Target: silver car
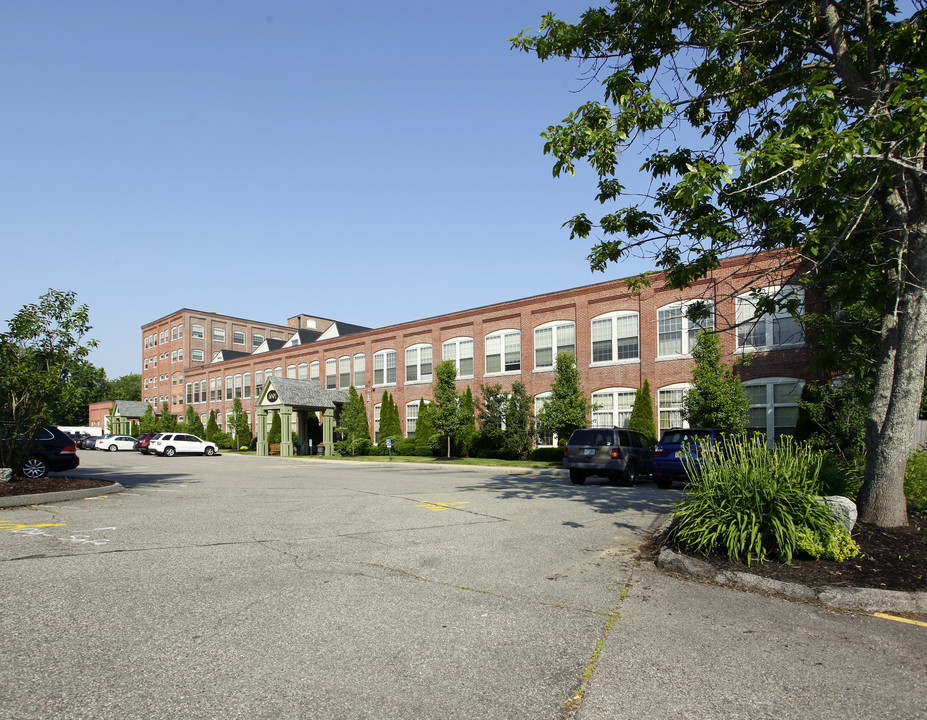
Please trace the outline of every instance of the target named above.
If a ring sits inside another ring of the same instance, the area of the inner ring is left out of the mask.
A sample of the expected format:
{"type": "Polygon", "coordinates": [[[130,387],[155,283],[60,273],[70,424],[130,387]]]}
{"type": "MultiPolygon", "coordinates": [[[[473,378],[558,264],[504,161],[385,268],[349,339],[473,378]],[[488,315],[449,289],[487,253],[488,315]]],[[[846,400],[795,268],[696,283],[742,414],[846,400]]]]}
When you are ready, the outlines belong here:
{"type": "Polygon", "coordinates": [[[606,477],[610,482],[631,485],[636,483],[640,475],[650,475],[653,471],[654,450],[646,436],[634,430],[615,428],[586,428],[575,430],[567,443],[564,454],[563,466],[569,469],[571,482],[575,484],[583,484],[588,476],[595,475],[606,477]]]}

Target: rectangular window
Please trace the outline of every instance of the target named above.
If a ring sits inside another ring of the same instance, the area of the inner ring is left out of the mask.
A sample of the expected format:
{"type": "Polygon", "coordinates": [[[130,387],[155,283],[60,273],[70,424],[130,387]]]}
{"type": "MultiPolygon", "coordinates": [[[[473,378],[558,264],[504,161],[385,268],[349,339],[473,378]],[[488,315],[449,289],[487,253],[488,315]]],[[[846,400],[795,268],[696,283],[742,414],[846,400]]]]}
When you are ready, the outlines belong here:
{"type": "Polygon", "coordinates": [[[320,378],[320,361],[312,361],[309,366],[309,379],[318,381],[320,378]]]}
{"type": "Polygon", "coordinates": [[[243,389],[242,380],[242,375],[237,373],[234,377],[234,397],[240,399],[242,398],[243,389]]]}
{"type": "Polygon", "coordinates": [[[255,397],[259,397],[261,395],[263,388],[263,372],[259,370],[255,372],[255,397]]]}
{"type": "Polygon", "coordinates": [[[216,401],[216,382],[215,378],[211,378],[209,381],[210,394],[209,398],[211,403],[216,401]]]}
{"type": "Polygon", "coordinates": [[[674,389],[660,390],[658,394],[659,414],[660,431],[676,427],[683,427],[682,411],[685,393],[685,389],[674,389]]]}
{"type": "Polygon", "coordinates": [[[236,331],[233,334],[233,344],[240,345],[245,345],[245,333],[236,331]]]}
{"type": "Polygon", "coordinates": [[[381,409],[381,404],[374,405],[374,426],[373,430],[374,438],[374,444],[377,444],[379,441],[380,421],[381,409]]]}
{"type": "Polygon", "coordinates": [[[187,404],[192,404],[194,400],[193,399],[193,383],[186,383],[186,400],[187,404]]]}
{"type": "Polygon", "coordinates": [[[297,379],[308,380],[308,363],[300,363],[297,369],[297,379]]]}
{"type": "Polygon", "coordinates": [[[244,373],[243,378],[243,389],[244,395],[242,396],[246,399],[251,397],[251,373],[244,373]]]}
{"type": "Polygon", "coordinates": [[[406,349],[405,357],[406,367],[406,382],[430,382],[433,377],[432,348],[429,344],[428,345],[415,346],[406,349]]]}
{"type": "Polygon", "coordinates": [[[326,360],[325,367],[325,385],[326,389],[335,389],[337,380],[337,361],[333,358],[326,360]]]}
{"type": "Polygon", "coordinates": [[[252,346],[257,347],[261,345],[264,341],[264,337],[259,334],[253,334],[252,339],[252,346]]]}
{"type": "Polygon", "coordinates": [[[392,384],[396,384],[396,353],[394,350],[380,351],[374,355],[374,385],[392,384]]]}
{"type": "Polygon", "coordinates": [[[213,342],[225,342],[225,329],[220,327],[213,327],[213,342]]]}
{"type": "Polygon", "coordinates": [[[225,376],[225,400],[232,400],[233,386],[233,380],[231,375],[225,376]]]}
{"type": "Polygon", "coordinates": [[[415,435],[417,420],[419,412],[419,402],[414,402],[406,405],[406,438],[413,438],[415,435]]]}
{"type": "Polygon", "coordinates": [[[192,361],[197,362],[204,362],[204,351],[201,349],[193,349],[191,352],[192,361]]]}
{"type": "Polygon", "coordinates": [[[601,363],[635,359],[639,359],[639,342],[638,315],[635,311],[627,313],[617,313],[593,320],[591,324],[592,363],[601,363]]]}
{"type": "Polygon", "coordinates": [[[171,340],[172,342],[177,340],[177,328],[172,326],[171,331],[171,340]]]}
{"type": "Polygon", "coordinates": [[[191,328],[191,339],[204,339],[204,326],[199,324],[193,324],[191,328]]]}
{"type": "Polygon", "coordinates": [[[658,310],[658,356],[683,354],[683,330],[684,318],[682,305],[658,310]]]}
{"type": "Polygon", "coordinates": [[[359,354],[354,356],[354,386],[357,388],[365,386],[365,355],[359,354]]]}
{"type": "Polygon", "coordinates": [[[350,366],[351,362],[350,357],[341,357],[339,360],[339,387],[344,390],[347,390],[351,384],[351,377],[350,366]]]}

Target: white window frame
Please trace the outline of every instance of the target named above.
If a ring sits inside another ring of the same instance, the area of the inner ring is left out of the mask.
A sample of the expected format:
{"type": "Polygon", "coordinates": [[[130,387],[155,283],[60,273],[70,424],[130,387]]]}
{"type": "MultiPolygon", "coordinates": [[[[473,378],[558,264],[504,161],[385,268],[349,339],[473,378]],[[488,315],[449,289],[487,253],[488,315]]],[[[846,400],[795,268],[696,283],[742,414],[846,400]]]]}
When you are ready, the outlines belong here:
{"type": "Polygon", "coordinates": [[[297,379],[308,380],[308,363],[303,362],[298,365],[297,370],[297,379]]]}
{"type": "Polygon", "coordinates": [[[252,335],[252,347],[259,347],[264,341],[264,336],[256,333],[252,335]]]}
{"type": "Polygon", "coordinates": [[[320,381],[320,361],[312,361],[309,365],[309,379],[312,380],[320,381]]]}
{"type": "Polygon", "coordinates": [[[347,390],[351,384],[351,356],[342,356],[338,358],[338,384],[340,389],[347,390]]]}
{"type": "Polygon", "coordinates": [[[191,360],[194,362],[205,362],[205,354],[204,350],[200,349],[191,349],[191,360]]]}
{"type": "Polygon", "coordinates": [[[201,324],[192,324],[191,329],[191,339],[205,339],[205,327],[201,324]]]}
{"type": "Polygon", "coordinates": [[[534,371],[549,371],[555,369],[557,356],[560,352],[569,351],[576,357],[576,325],[574,321],[552,321],[534,328],[534,371]],[[539,351],[550,351],[550,363],[539,362],[539,351]],[[568,342],[571,338],[573,342],[568,342]]]}
{"type": "Polygon", "coordinates": [[[784,419],[780,413],[792,410],[797,421],[799,401],[805,383],[802,379],[791,377],[768,377],[743,381],[743,387],[751,401],[748,422],[748,429],[765,433],[768,444],[772,447],[780,436],[793,434],[795,425],[782,423],[777,425],[777,419],[784,419]],[[762,402],[757,402],[758,398],[754,391],[761,388],[765,397],[762,402]],[[763,414],[763,424],[750,422],[760,414],[763,414]],[[790,428],[791,432],[777,432],[777,428],[790,428]],[[784,393],[776,392],[783,389],[784,393]],[[756,412],[761,409],[761,413],[756,412]]]}
{"type": "MultiPolygon", "coordinates": [[[[555,432],[548,436],[543,436],[537,432],[535,434],[535,443],[536,447],[557,447],[559,443],[558,435],[555,432]]],[[[536,419],[542,410],[545,404],[552,396],[552,392],[546,392],[534,396],[534,414],[536,419]]]]}
{"type": "Polygon", "coordinates": [[[603,314],[591,319],[590,324],[590,367],[596,367],[640,363],[640,320],[638,311],[622,310],[603,314]],[[619,358],[620,348],[619,341],[627,341],[631,337],[636,338],[636,355],[619,358]],[[596,343],[604,343],[609,342],[609,359],[596,360],[596,343]],[[632,319],[636,330],[636,335],[618,335],[620,326],[629,324],[625,321],[632,319]],[[607,328],[608,337],[601,336],[597,338],[597,326],[601,329],[607,328]]]}
{"type": "Polygon", "coordinates": [[[397,374],[396,365],[396,359],[397,355],[396,350],[391,348],[375,352],[373,358],[373,387],[391,386],[395,386],[397,374]],[[378,372],[380,381],[378,383],[378,372]]]}
{"type": "Polygon", "coordinates": [[[225,343],[225,333],[225,329],[221,327],[213,327],[212,334],[213,342],[225,343]]]}
{"type": "Polygon", "coordinates": [[[328,358],[325,362],[325,382],[324,387],[327,389],[337,389],[337,375],[338,374],[337,359],[333,358],[328,358]]]}
{"type": "Polygon", "coordinates": [[[702,330],[714,330],[714,307],[713,302],[697,299],[668,304],[657,309],[657,360],[668,360],[691,357],[697,338],[697,334],[702,330]],[[703,320],[696,322],[689,319],[686,314],[689,307],[697,303],[704,303],[709,311],[709,316],[703,320]],[[664,344],[660,339],[667,335],[679,333],[678,352],[664,352],[664,344]]]}
{"type": "Polygon", "coordinates": [[[657,415],[658,435],[662,435],[663,431],[676,427],[689,427],[688,422],[683,419],[681,413],[686,393],[691,387],[691,383],[677,383],[659,388],[657,394],[657,415]],[[668,415],[664,421],[664,411],[668,415]],[[679,398],[678,402],[672,401],[677,397],[679,398]],[[671,392],[674,398],[668,397],[671,392]],[[677,423],[674,419],[679,418],[677,423]]]}
{"type": "Polygon", "coordinates": [[[298,379],[297,370],[297,366],[294,364],[288,364],[286,370],[286,377],[289,379],[298,379]]]}
{"type": "Polygon", "coordinates": [[[522,358],[521,331],[514,329],[501,329],[486,335],[484,339],[484,377],[521,374],[522,364],[522,358]],[[498,358],[499,370],[490,370],[490,358],[498,358]],[[514,344],[517,340],[517,366],[509,360],[515,357],[514,344]]]}
{"type": "Polygon", "coordinates": [[[472,337],[466,337],[462,336],[449,339],[442,343],[442,360],[450,360],[454,362],[457,373],[457,379],[469,379],[474,377],[474,341],[472,337]],[[466,361],[469,361],[469,372],[465,372],[466,368],[466,361]],[[470,354],[464,354],[468,349],[470,354]]]}
{"type": "Polygon", "coordinates": [[[354,373],[353,374],[353,383],[356,388],[360,388],[365,386],[366,378],[366,357],[364,353],[354,355],[353,360],[354,373]]]}
{"type": "Polygon", "coordinates": [[[592,427],[603,428],[610,428],[614,427],[627,428],[632,412],[637,390],[629,387],[610,387],[597,390],[591,394],[592,410],[592,427]]]}
{"type": "Polygon", "coordinates": [[[233,331],[232,335],[233,339],[233,345],[244,345],[246,336],[245,332],[241,331],[233,331]]]}
{"type": "MultiPolygon", "coordinates": [[[[801,347],[805,345],[804,333],[799,323],[791,314],[783,310],[756,318],[755,298],[748,293],[737,297],[735,301],[736,343],[736,353],[744,353],[801,347]],[[788,334],[785,338],[781,337],[784,332],[788,334]],[[762,332],[762,342],[757,342],[760,338],[762,332]]],[[[804,304],[804,293],[803,289],[788,285],[784,286],[771,286],[759,289],[762,295],[786,297],[794,294],[804,304]]]]}
{"type": "Polygon", "coordinates": [[[433,350],[431,344],[421,343],[405,348],[405,384],[431,383],[433,379],[433,350]]]}
{"type": "Polygon", "coordinates": [[[405,437],[408,438],[414,438],[420,409],[420,401],[413,401],[406,404],[405,437]]]}

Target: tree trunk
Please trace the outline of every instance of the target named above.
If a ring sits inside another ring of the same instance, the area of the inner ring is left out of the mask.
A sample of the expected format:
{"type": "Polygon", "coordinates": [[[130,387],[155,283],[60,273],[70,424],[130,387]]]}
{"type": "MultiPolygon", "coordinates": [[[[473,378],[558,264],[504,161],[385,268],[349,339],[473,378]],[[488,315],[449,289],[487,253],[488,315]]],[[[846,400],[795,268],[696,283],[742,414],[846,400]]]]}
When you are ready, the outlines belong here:
{"type": "Polygon", "coordinates": [[[857,499],[860,520],[885,527],[907,525],[906,499],[904,493],[904,473],[913,442],[914,429],[919,410],[927,360],[927,237],[924,232],[911,232],[906,266],[901,273],[902,282],[898,306],[885,313],[873,399],[867,420],[865,481],[857,499]]]}

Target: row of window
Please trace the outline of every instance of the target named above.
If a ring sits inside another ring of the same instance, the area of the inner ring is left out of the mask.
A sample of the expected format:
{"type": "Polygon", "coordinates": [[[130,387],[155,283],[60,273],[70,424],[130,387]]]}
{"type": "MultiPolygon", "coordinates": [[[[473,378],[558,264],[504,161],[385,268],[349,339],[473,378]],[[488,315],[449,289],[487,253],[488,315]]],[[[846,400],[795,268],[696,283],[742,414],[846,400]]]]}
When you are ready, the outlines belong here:
{"type": "Polygon", "coordinates": [[[153,334],[149,335],[144,338],[144,346],[146,350],[152,348],[170,341],[172,342],[183,338],[183,324],[173,327],[169,330],[160,331],[157,335],[153,334]]]}
{"type": "MultiPolygon", "coordinates": [[[[226,328],[215,326],[212,329],[212,341],[218,343],[226,343],[226,328]]],[[[205,328],[203,324],[191,324],[191,337],[194,339],[205,339],[205,328]]],[[[246,342],[246,333],[242,331],[232,331],[232,344],[237,345],[244,346],[246,342]]],[[[251,341],[253,349],[259,347],[264,341],[264,336],[256,333],[252,335],[251,341]]]]}
{"type": "MultiPolygon", "coordinates": [[[[775,440],[794,431],[798,415],[798,404],[804,381],[792,378],[764,378],[745,382],[744,387],[750,402],[747,426],[749,430],[764,433],[771,439],[775,440]]],[[[630,388],[606,388],[592,393],[592,427],[628,427],[637,390],[630,388]]],[[[671,428],[688,426],[682,417],[683,403],[689,384],[678,384],[658,389],[658,433],[671,428]]],[[[406,404],[406,437],[414,437],[421,401],[413,401],[406,404]]],[[[374,406],[374,442],[378,442],[381,404],[374,406]]],[[[535,397],[535,415],[540,412],[551,393],[547,392],[535,397]]],[[[557,438],[553,436],[540,437],[536,438],[538,446],[557,446],[557,438]]]]}

